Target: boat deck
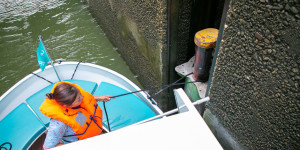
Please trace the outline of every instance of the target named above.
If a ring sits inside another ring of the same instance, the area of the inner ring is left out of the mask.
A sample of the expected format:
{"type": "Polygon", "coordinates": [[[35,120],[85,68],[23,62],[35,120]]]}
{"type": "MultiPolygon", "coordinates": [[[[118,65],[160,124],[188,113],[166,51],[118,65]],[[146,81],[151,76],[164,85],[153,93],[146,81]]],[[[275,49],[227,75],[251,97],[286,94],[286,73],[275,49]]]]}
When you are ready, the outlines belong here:
{"type": "MultiPolygon", "coordinates": [[[[26,149],[30,147],[33,149],[40,149],[42,144],[46,129],[49,126],[50,118],[45,116],[39,111],[39,107],[46,97],[45,95],[50,92],[54,84],[54,83],[37,92],[28,98],[11,112],[2,119],[0,123],[0,144],[7,142],[11,143],[14,149],[26,149]],[[31,144],[35,142],[32,148],[31,144]]],[[[116,98],[106,103],[106,107],[110,125],[111,131],[113,131],[146,119],[150,118],[156,115],[156,113],[138,97],[133,94],[128,95],[116,98]]],[[[95,83],[90,81],[76,80],[66,80],[79,85],[86,91],[96,96],[107,95],[112,95],[112,96],[121,94],[128,93],[128,91],[117,86],[106,82],[101,82],[99,86],[95,83]]],[[[103,123],[104,127],[107,127],[107,122],[106,118],[105,113],[103,113],[103,123]]],[[[98,102],[98,104],[104,112],[103,107],[103,102],[98,102]]]]}

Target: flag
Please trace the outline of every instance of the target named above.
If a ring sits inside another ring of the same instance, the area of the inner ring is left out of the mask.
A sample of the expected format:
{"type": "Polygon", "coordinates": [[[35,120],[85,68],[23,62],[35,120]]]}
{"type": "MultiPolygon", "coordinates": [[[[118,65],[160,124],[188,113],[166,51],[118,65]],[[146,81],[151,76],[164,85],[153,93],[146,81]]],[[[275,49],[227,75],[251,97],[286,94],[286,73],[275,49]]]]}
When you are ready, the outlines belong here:
{"type": "Polygon", "coordinates": [[[46,50],[41,40],[39,43],[39,45],[37,49],[37,59],[40,67],[43,72],[45,68],[50,60],[50,59],[46,50]]]}

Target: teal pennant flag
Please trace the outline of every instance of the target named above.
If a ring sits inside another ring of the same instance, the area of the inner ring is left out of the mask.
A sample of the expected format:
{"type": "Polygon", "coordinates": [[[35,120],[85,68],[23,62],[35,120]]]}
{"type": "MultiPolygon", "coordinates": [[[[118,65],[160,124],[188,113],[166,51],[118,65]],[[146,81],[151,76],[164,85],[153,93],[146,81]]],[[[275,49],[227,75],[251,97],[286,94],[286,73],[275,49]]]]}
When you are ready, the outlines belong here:
{"type": "Polygon", "coordinates": [[[45,68],[50,60],[48,56],[47,52],[41,40],[39,43],[39,45],[37,49],[37,59],[40,67],[43,72],[45,68]]]}

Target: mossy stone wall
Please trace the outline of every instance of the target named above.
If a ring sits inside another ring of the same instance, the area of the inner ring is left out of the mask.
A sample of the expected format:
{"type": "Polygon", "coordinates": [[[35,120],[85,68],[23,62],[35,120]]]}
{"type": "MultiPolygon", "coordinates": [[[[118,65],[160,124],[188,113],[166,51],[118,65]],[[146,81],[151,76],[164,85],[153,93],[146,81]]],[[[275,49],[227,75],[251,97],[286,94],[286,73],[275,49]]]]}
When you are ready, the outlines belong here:
{"type": "MultiPolygon", "coordinates": [[[[237,142],[242,147],[246,149],[299,149],[300,145],[300,70],[300,0],[232,0],[230,4],[217,58],[212,79],[209,95],[211,99],[207,104],[207,110],[218,119],[220,123],[237,142]]],[[[229,139],[223,139],[218,136],[219,141],[225,141],[229,139]]]]}
{"type": "Polygon", "coordinates": [[[126,0],[87,0],[91,13],[112,43],[114,45],[118,48],[118,51],[124,59],[130,68],[137,77],[141,84],[146,88],[167,84],[168,75],[167,74],[168,64],[163,63],[163,58],[168,58],[167,45],[167,1],[153,0],[140,0],[136,1],[126,0]]]}
{"type": "MultiPolygon", "coordinates": [[[[194,48],[190,49],[193,38],[194,34],[191,29],[191,19],[193,6],[196,4],[194,0],[178,0],[174,1],[164,0],[140,0],[136,1],[128,0],[87,0],[90,10],[90,11],[113,45],[117,46],[119,52],[138,79],[142,85],[146,88],[169,84],[180,78],[175,71],[175,67],[180,64],[184,63],[189,60],[194,53],[194,48]]],[[[174,99],[172,99],[173,91],[170,87],[155,97],[158,102],[160,107],[164,110],[172,109],[176,105],[174,99]]],[[[150,92],[152,95],[155,91],[150,92]]]]}

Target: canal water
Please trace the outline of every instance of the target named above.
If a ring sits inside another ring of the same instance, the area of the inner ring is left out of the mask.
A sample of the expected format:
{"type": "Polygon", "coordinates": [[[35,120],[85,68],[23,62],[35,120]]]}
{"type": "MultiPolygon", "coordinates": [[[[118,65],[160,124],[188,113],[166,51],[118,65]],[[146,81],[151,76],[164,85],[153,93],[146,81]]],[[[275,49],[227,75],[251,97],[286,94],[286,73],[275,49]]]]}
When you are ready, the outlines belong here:
{"type": "Polygon", "coordinates": [[[0,3],[0,86],[0,96],[18,81],[28,74],[39,69],[36,56],[36,49],[38,46],[38,35],[42,35],[44,43],[52,59],[53,60],[62,58],[68,61],[82,61],[97,64],[109,68],[122,74],[141,87],[134,75],[119,54],[116,48],[112,45],[88,10],[88,6],[80,0],[28,0],[1,0],[0,3]]]}

